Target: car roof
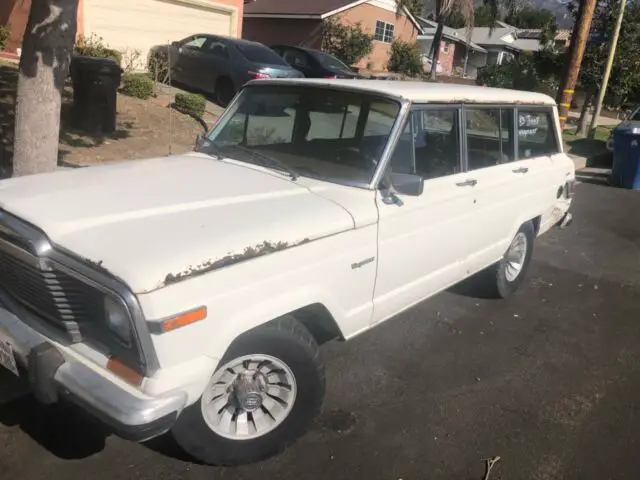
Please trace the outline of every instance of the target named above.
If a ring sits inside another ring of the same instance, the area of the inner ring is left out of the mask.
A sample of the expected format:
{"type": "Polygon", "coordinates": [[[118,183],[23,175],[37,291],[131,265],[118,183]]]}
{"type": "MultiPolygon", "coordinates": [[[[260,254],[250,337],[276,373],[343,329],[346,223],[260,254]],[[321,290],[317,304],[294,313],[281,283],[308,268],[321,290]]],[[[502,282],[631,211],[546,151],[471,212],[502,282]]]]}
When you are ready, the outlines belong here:
{"type": "Polygon", "coordinates": [[[216,34],[206,33],[196,33],[198,34],[193,34],[185,38],[189,38],[195,36],[199,36],[213,38],[219,38],[231,43],[241,45],[260,46],[258,47],[270,48],[265,45],[259,42],[252,41],[229,36],[216,34]]]}
{"type": "Polygon", "coordinates": [[[418,103],[473,103],[496,104],[531,104],[551,106],[556,106],[555,100],[549,96],[541,93],[479,86],[413,81],[363,79],[359,80],[343,79],[320,79],[304,78],[302,79],[266,79],[249,82],[253,84],[290,85],[334,87],[390,96],[418,103]]]}

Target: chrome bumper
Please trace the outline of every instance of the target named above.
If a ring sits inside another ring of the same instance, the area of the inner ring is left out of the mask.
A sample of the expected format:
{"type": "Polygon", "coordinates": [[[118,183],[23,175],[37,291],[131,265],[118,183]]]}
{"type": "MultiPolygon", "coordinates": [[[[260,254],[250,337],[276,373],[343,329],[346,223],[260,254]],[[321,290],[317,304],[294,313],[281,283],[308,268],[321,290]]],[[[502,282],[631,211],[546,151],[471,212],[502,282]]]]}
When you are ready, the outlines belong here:
{"type": "Polygon", "coordinates": [[[115,434],[124,438],[141,442],[162,434],[169,430],[186,404],[187,396],[185,392],[177,392],[159,397],[150,397],[132,389],[123,388],[89,366],[70,355],[66,355],[42,334],[23,322],[6,309],[0,307],[0,339],[11,344],[16,358],[16,362],[27,377],[36,397],[43,403],[53,403],[61,399],[68,399],[101,420],[113,429],[115,434]]]}

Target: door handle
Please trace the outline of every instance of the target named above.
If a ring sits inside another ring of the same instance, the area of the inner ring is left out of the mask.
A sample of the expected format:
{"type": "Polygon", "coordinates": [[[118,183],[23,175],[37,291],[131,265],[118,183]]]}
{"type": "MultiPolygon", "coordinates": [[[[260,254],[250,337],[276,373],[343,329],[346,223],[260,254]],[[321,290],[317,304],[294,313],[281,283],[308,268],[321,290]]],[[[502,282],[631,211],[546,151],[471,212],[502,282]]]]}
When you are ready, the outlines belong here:
{"type": "Polygon", "coordinates": [[[460,187],[470,186],[474,186],[478,183],[477,180],[473,179],[469,179],[455,184],[460,187]]]}
{"type": "Polygon", "coordinates": [[[529,169],[526,167],[522,167],[512,170],[513,173],[523,173],[521,174],[527,173],[529,169]]]}

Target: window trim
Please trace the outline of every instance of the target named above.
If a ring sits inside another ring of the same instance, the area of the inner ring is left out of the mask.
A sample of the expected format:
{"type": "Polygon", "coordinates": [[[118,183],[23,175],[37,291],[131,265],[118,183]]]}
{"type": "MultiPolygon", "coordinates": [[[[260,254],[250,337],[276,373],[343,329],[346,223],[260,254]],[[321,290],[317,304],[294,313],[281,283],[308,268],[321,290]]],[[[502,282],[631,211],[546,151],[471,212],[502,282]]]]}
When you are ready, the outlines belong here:
{"type": "Polygon", "coordinates": [[[381,42],[387,44],[392,44],[395,39],[395,24],[382,20],[377,19],[374,28],[374,41],[381,42]],[[383,24],[383,30],[382,39],[376,38],[376,31],[378,27],[378,23],[383,24]],[[387,31],[387,26],[390,26],[392,30],[391,37],[391,41],[386,41],[385,38],[387,31]]]}
{"type": "MultiPolygon", "coordinates": [[[[516,106],[516,115],[514,119],[514,125],[519,128],[519,111],[533,112],[537,111],[546,113],[549,115],[550,125],[554,130],[553,134],[555,141],[555,153],[547,154],[545,156],[549,157],[563,153],[562,140],[559,136],[559,132],[556,123],[556,117],[554,112],[554,108],[548,105],[520,104],[516,106]]],[[[516,154],[520,153],[518,144],[519,140],[519,135],[516,135],[516,148],[517,146],[516,154]]],[[[520,159],[518,154],[518,160],[528,160],[532,158],[537,158],[539,157],[524,158],[520,159]]]]}
{"type": "MultiPolygon", "coordinates": [[[[411,121],[413,112],[418,112],[438,110],[456,110],[458,125],[458,146],[460,153],[458,160],[458,164],[459,172],[450,176],[466,173],[466,153],[463,149],[465,146],[464,137],[462,134],[462,122],[463,118],[462,114],[463,104],[441,104],[419,103],[414,103],[409,105],[405,118],[400,126],[400,134],[404,131],[408,121],[411,121]]],[[[400,135],[394,141],[393,147],[389,153],[389,160],[384,167],[385,170],[389,168],[390,162],[398,142],[400,135]]],[[[439,177],[423,180],[426,182],[447,177],[439,177]]]]}
{"type": "MultiPolygon", "coordinates": [[[[462,123],[461,134],[463,136],[464,150],[464,172],[468,173],[477,171],[481,169],[469,170],[467,143],[466,141],[467,135],[466,115],[465,114],[466,110],[477,110],[484,109],[488,110],[505,109],[512,109],[512,121],[514,126],[513,159],[510,163],[516,162],[520,160],[518,154],[518,143],[516,127],[518,118],[517,113],[518,109],[518,105],[505,103],[503,104],[478,104],[468,103],[462,105],[462,110],[461,114],[463,119],[462,123]]],[[[502,114],[500,117],[500,130],[502,126],[502,114]]],[[[484,167],[488,169],[492,167],[484,167]]]]}

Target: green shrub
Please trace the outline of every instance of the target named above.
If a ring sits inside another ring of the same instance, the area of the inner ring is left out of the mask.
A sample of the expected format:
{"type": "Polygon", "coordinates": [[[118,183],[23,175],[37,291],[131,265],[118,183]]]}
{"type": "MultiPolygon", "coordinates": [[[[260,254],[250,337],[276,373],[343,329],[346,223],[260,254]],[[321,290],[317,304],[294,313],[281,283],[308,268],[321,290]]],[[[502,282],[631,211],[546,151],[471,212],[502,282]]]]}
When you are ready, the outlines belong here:
{"type": "Polygon", "coordinates": [[[8,26],[0,26],[0,50],[4,49],[8,41],[11,32],[8,26]]]}
{"type": "Polygon", "coordinates": [[[120,91],[124,94],[133,97],[146,100],[152,97],[155,92],[155,83],[149,76],[147,73],[128,73],[123,76],[122,86],[120,91]]]}
{"type": "Polygon", "coordinates": [[[91,33],[91,36],[87,38],[83,36],[80,36],[77,41],[74,48],[74,55],[81,56],[86,56],[111,59],[115,61],[121,66],[122,60],[122,53],[116,50],[110,48],[104,43],[103,38],[91,33]]]}
{"type": "Polygon", "coordinates": [[[174,105],[176,109],[182,112],[200,117],[204,116],[206,104],[206,100],[204,96],[198,94],[188,93],[181,93],[176,93],[175,98],[174,105]]]}
{"type": "Polygon", "coordinates": [[[476,82],[480,85],[485,85],[489,87],[500,88],[513,88],[514,82],[514,70],[510,64],[506,64],[502,65],[488,65],[478,70],[476,82]]]}
{"type": "Polygon", "coordinates": [[[349,66],[356,63],[366,56],[370,54],[373,49],[373,36],[364,32],[359,22],[354,25],[346,25],[342,23],[334,16],[323,22],[322,41],[322,50],[335,56],[349,66]]]}
{"type": "Polygon", "coordinates": [[[391,46],[391,50],[387,69],[392,72],[401,73],[408,75],[417,75],[423,72],[423,68],[420,49],[417,43],[410,43],[399,40],[395,40],[391,46]]]}

